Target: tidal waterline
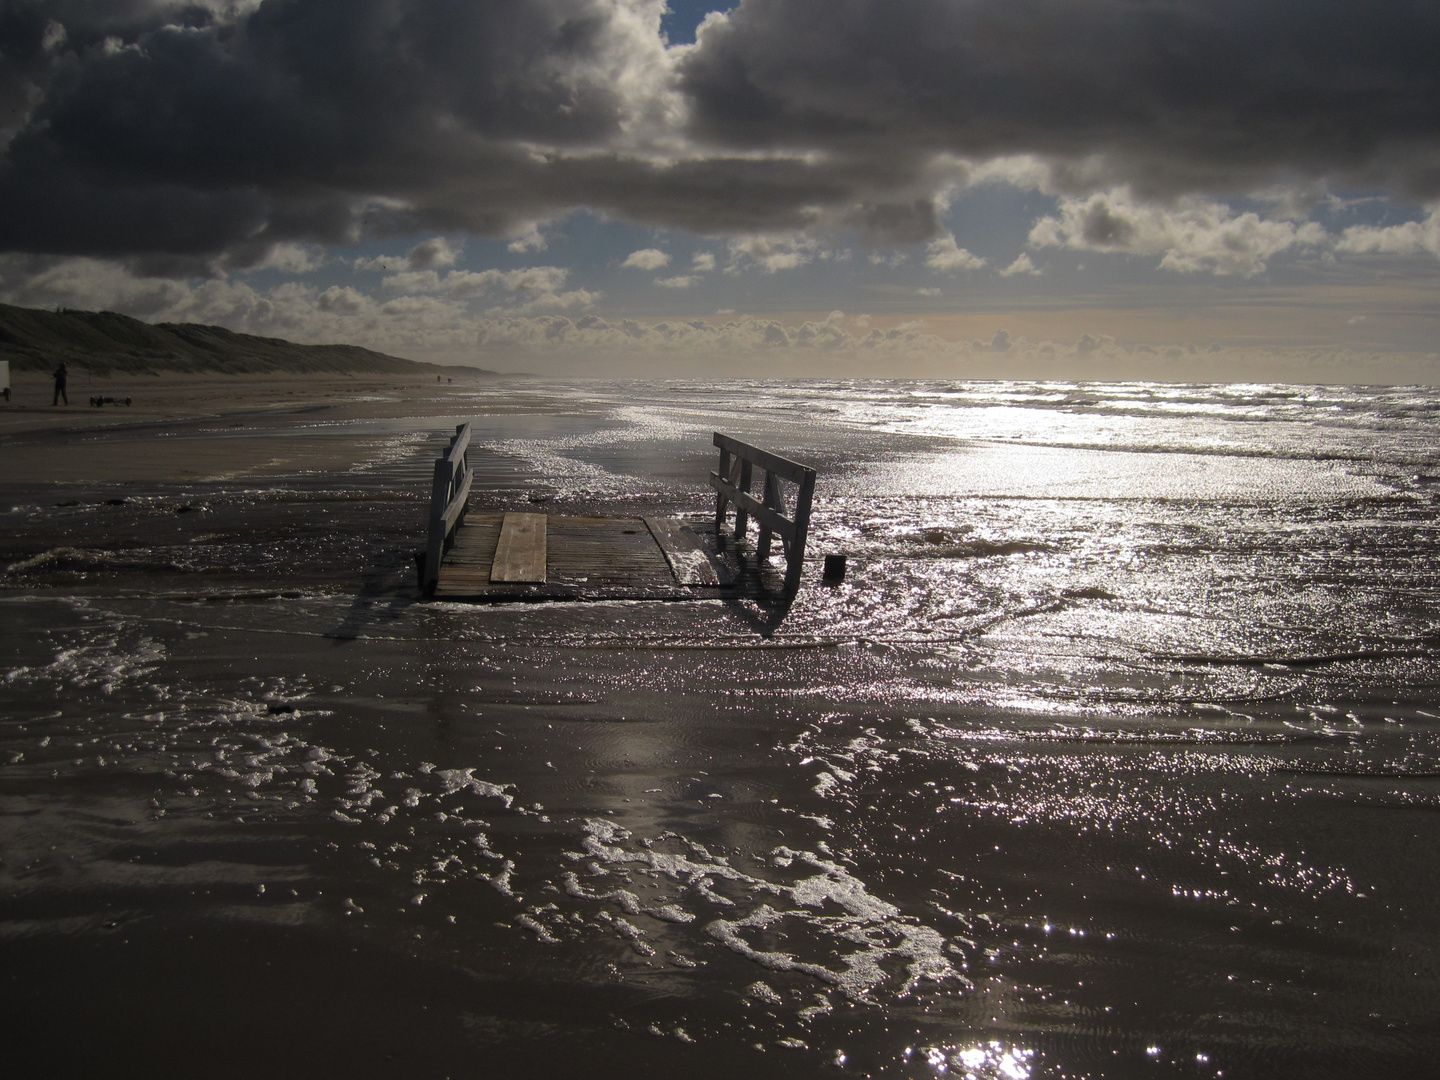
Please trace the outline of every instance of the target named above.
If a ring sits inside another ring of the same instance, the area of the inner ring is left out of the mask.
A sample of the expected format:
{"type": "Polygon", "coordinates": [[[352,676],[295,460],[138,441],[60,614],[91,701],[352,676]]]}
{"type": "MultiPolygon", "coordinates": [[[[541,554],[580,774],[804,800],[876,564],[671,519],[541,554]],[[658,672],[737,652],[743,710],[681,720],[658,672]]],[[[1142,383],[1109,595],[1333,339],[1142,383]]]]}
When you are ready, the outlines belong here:
{"type": "Polygon", "coordinates": [[[206,446],[207,475],[173,476],[144,456],[135,478],[11,483],[5,492],[3,933],[12,1054],[33,1071],[329,1074],[347,1066],[394,1076],[807,1072],[894,1076],[1422,1076],[1439,1048],[1437,876],[1436,522],[1438,394],[1419,389],[961,383],[529,383],[488,385],[419,409],[404,395],[359,417],[336,410],[164,423],[33,448],[115,461],[123,444],[206,446]],[[410,553],[418,544],[430,461],[453,422],[477,419],[478,507],[703,514],[714,429],[796,456],[821,469],[806,586],[789,610],[719,603],[464,606],[415,602],[410,553]],[[818,559],[833,551],[851,559],[843,585],[820,585],[818,559]]]}

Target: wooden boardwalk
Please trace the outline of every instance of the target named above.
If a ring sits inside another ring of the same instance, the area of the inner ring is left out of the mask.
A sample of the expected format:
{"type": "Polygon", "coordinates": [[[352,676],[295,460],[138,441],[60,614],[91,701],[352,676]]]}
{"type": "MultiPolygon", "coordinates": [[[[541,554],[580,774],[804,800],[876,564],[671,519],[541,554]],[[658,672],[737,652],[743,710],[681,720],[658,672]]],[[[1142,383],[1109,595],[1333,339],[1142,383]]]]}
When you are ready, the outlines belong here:
{"type": "Polygon", "coordinates": [[[753,599],[763,603],[792,598],[799,587],[816,473],[808,467],[715,432],[713,443],[720,449],[719,471],[708,476],[716,495],[714,522],[704,523],[657,517],[554,516],[531,512],[468,514],[472,475],[467,456],[473,424],[463,424],[435,464],[426,550],[416,554],[421,593],[439,599],[472,601],[632,599],[636,600],[753,599]],[[783,576],[769,565],[772,539],[780,540],[786,564],[783,576]],[[794,512],[787,514],[781,480],[794,486],[794,512]],[[765,476],[760,500],[750,493],[756,471],[765,476]],[[759,531],[758,543],[751,549],[745,536],[752,519],[759,531]],[[725,530],[727,508],[734,506],[735,528],[725,530]]]}
{"type": "Polygon", "coordinates": [[[734,598],[768,599],[783,592],[783,574],[730,548],[721,550],[713,525],[670,518],[620,518],[531,514],[470,513],[454,531],[452,546],[444,552],[433,594],[434,599],[475,601],[632,599],[637,600],[680,600],[734,598]]]}

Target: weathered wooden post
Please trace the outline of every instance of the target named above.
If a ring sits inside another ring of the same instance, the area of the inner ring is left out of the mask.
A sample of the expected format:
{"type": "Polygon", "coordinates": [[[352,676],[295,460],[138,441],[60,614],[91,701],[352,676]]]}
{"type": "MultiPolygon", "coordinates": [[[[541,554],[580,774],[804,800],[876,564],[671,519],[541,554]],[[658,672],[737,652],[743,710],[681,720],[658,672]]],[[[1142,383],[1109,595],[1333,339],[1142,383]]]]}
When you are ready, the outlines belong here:
{"type": "MultiPolygon", "coordinates": [[[[732,476],[731,469],[731,453],[726,447],[721,446],[719,455],[718,474],[733,483],[739,476],[732,476]]],[[[728,501],[724,491],[717,491],[716,500],[715,527],[717,531],[717,537],[721,535],[721,531],[724,525],[726,509],[728,501]]]]}
{"type": "MultiPolygon", "coordinates": [[[[751,488],[752,480],[752,462],[742,456],[737,462],[738,470],[738,478],[737,489],[748,496],[751,488]]],[[[749,517],[744,502],[736,502],[736,519],[735,534],[737,539],[743,537],[747,531],[749,517]]]]}
{"type": "Polygon", "coordinates": [[[807,539],[816,475],[815,470],[806,468],[799,482],[794,519],[794,536],[785,546],[787,563],[785,586],[786,593],[792,594],[798,591],[803,567],[803,555],[807,539]]]}

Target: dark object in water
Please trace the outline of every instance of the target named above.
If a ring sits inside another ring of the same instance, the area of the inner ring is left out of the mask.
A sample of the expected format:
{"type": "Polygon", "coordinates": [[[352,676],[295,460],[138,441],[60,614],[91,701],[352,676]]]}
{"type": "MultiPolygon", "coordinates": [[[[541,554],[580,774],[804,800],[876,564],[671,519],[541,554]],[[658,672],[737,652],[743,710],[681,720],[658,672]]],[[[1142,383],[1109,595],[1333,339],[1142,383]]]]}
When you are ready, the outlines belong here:
{"type": "Polygon", "coordinates": [[[94,407],[101,407],[108,404],[122,404],[128,407],[132,404],[132,400],[129,396],[122,399],[109,396],[102,396],[98,395],[90,397],[90,404],[94,407]]]}
{"type": "Polygon", "coordinates": [[[837,583],[843,581],[846,573],[847,556],[843,554],[827,554],[824,558],[824,564],[822,580],[826,582],[837,583]]]}

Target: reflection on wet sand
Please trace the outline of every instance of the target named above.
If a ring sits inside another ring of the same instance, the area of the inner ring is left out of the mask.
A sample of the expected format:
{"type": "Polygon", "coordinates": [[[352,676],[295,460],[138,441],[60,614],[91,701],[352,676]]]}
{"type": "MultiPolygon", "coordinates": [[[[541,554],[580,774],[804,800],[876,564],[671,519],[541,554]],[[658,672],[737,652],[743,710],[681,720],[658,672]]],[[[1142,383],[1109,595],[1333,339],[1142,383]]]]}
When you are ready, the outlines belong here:
{"type": "Polygon", "coordinates": [[[1264,390],[911,384],[767,386],[773,409],[745,412],[739,387],[625,385],[477,390],[465,404],[488,428],[480,505],[702,514],[709,431],[727,428],[824,463],[810,550],[850,555],[845,583],[820,587],[816,565],[794,603],[778,613],[718,602],[475,606],[417,602],[410,556],[421,534],[428,465],[452,417],[295,415],[244,436],[258,446],[334,445],[345,470],[291,468],[273,484],[246,479],[9,484],[4,505],[3,925],[14,1060],[60,1073],[174,1071],[202,1059],[208,1074],[541,1075],[581,1064],[593,1074],[1029,1076],[1420,1076],[1435,1053],[1436,871],[1414,856],[1437,840],[1434,523],[1432,400],[1353,392],[1342,423],[1293,395],[1264,390]],[[77,1014],[94,1040],[70,1038],[77,1014]]]}

